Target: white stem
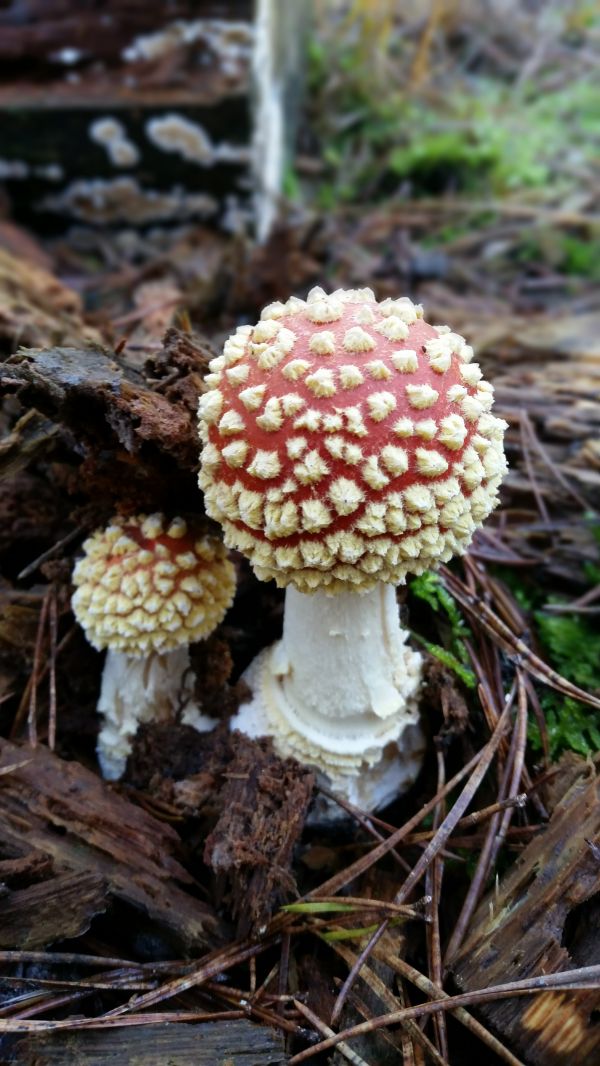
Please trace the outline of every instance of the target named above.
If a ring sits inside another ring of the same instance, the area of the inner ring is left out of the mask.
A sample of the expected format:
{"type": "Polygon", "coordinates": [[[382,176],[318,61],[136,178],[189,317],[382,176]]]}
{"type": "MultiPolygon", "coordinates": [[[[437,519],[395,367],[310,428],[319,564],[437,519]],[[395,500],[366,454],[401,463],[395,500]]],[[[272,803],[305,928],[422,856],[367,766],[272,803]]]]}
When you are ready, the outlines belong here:
{"type": "Polygon", "coordinates": [[[193,699],[193,680],[190,669],[189,653],[186,645],[172,651],[161,653],[153,652],[144,658],[134,658],[123,653],[109,649],[106,656],[100,696],[97,709],[105,717],[98,737],[97,752],[104,779],[117,780],[122,776],[139,725],[144,722],[174,720],[178,712],[183,709],[180,720],[203,732],[216,725],[214,720],[202,715],[193,699]]]}
{"type": "Polygon", "coordinates": [[[272,734],[277,751],[318,767],[338,790],[370,807],[381,805],[412,783],[420,767],[422,744],[415,700],[420,680],[421,656],[406,646],[407,633],[401,629],[394,587],[381,584],[365,594],[349,592],[330,597],[323,592],[308,595],[287,589],[283,639],[258,657],[249,669],[247,679],[253,691],[253,701],[241,707],[231,725],[251,735],[272,734]]]}

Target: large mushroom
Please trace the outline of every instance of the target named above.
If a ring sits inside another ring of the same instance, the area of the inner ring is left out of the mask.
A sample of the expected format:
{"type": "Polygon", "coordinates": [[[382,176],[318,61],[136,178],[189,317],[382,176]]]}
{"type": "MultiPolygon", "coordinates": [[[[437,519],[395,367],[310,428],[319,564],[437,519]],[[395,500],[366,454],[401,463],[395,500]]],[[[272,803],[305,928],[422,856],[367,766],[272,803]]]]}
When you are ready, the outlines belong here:
{"type": "Polygon", "coordinates": [[[201,713],[195,702],[188,650],[190,644],[209,635],[219,625],[232,601],[235,589],[235,571],[221,542],[214,537],[194,535],[181,517],[166,524],[161,514],[114,518],[106,529],[96,531],[84,544],[84,554],[74,568],[73,581],[76,587],[72,602],[73,610],[90,643],[99,650],[107,649],[98,708],[104,719],[96,749],[104,778],[115,780],[122,776],[138,725],[144,721],[172,719],[180,711],[182,721],[201,731],[212,729],[216,722],[201,713]]]}
{"type": "Polygon", "coordinates": [[[204,443],[200,480],[209,514],[223,525],[226,544],[246,554],[259,578],[287,587],[283,639],[260,655],[248,672],[254,700],[243,706],[233,724],[250,735],[272,734],[277,750],[318,768],[338,792],[369,810],[381,806],[412,783],[420,767],[423,743],[416,707],[422,657],[407,645],[407,633],[401,629],[394,586],[465,551],[476,529],[497,503],[497,490],[506,467],[502,444],[505,422],[490,415],[493,395],[462,336],[423,321],[421,307],[404,298],[376,301],[371,289],[326,292],[316,287],[305,301],[295,298],[266,307],[257,326],[240,326],[211,365],[207,391],[200,401],[200,427],[204,443]]]}

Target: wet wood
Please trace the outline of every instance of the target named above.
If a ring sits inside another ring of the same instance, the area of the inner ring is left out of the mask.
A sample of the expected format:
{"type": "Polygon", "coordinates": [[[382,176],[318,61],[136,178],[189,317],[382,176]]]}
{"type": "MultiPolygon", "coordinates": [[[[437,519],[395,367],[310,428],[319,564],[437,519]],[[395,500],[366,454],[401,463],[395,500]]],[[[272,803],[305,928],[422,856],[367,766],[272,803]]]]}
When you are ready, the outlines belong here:
{"type": "Polygon", "coordinates": [[[273,753],[271,741],[265,739],[253,740],[234,732],[234,757],[228,767],[220,798],[222,810],[218,823],[206,841],[204,858],[217,875],[217,884],[238,922],[238,935],[256,934],[269,919],[275,907],[295,892],[295,881],[292,872],[293,849],[300,836],[312,794],[314,774],[293,759],[280,759],[273,753]]]}
{"type": "MultiPolygon", "coordinates": [[[[191,884],[192,878],[175,857],[178,839],[174,830],[130,802],[107,785],[93,773],[75,762],[65,762],[44,747],[31,748],[0,740],[0,843],[3,849],[23,848],[23,843],[51,858],[55,874],[92,878],[106,885],[106,895],[128,904],[157,925],[179,950],[194,950],[214,941],[219,924],[213,911],[181,886],[191,884]],[[15,767],[11,772],[1,773],[4,767],[15,767]]],[[[61,915],[57,913],[58,926],[44,934],[50,943],[62,934],[61,915]]],[[[12,946],[23,947],[18,941],[12,946]]]]}
{"type": "Polygon", "coordinates": [[[150,1025],[141,1027],[32,1035],[12,1041],[3,1062],[23,1066],[272,1066],[285,1066],[288,1058],[284,1051],[282,1035],[278,1031],[243,1020],[232,1020],[199,1024],[150,1025]]]}
{"type": "Polygon", "coordinates": [[[78,873],[71,875],[61,875],[13,892],[0,899],[0,948],[7,949],[31,950],[47,946],[59,940],[78,937],[88,930],[93,918],[108,908],[108,894],[104,880],[95,874],[78,873]]]}
{"type": "MultiPolygon", "coordinates": [[[[600,963],[600,757],[587,762],[571,754],[563,758],[554,788],[556,804],[547,831],[530,843],[496,890],[482,903],[471,924],[471,933],[450,967],[461,990],[468,991],[523,978],[600,963]]],[[[482,1014],[507,1043],[534,1066],[596,1066],[600,1060],[600,1029],[596,1023],[600,1002],[599,990],[582,992],[546,992],[537,996],[508,998],[482,1007],[482,1014]]]]}
{"type": "Polygon", "coordinates": [[[97,347],[22,350],[0,366],[0,389],[17,393],[25,411],[33,407],[82,443],[87,464],[78,471],[80,479],[92,478],[87,487],[91,497],[106,501],[108,518],[116,499],[122,500],[124,488],[134,510],[181,507],[180,499],[187,499],[201,511],[202,502],[197,493],[196,476],[200,447],[197,434],[197,405],[209,359],[215,354],[202,338],[171,328],[165,336],[164,346],[143,369],[128,365],[124,359],[97,347]]]}
{"type": "Polygon", "coordinates": [[[111,353],[98,349],[54,348],[42,350],[22,350],[2,367],[0,383],[19,390],[19,398],[25,407],[32,406],[82,436],[118,446],[134,454],[150,443],[188,468],[197,466],[198,449],[196,428],[190,407],[196,405],[202,386],[202,375],[212,354],[211,350],[184,334],[172,345],[170,365],[161,367],[161,375],[170,372],[169,394],[164,395],[157,377],[154,390],[145,382],[143,374],[129,369],[111,353]],[[187,383],[189,396],[182,396],[182,376],[192,377],[187,383]],[[180,403],[171,402],[176,396],[180,403]]]}

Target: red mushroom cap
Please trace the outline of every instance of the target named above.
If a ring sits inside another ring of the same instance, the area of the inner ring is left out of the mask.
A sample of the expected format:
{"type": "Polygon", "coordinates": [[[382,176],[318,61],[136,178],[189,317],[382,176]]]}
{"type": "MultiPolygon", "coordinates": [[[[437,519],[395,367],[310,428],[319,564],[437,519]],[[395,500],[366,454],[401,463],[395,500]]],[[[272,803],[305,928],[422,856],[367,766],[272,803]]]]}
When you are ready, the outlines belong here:
{"type": "Polygon", "coordinates": [[[222,356],[214,360],[200,407],[200,426],[204,443],[200,481],[209,515],[223,524],[226,544],[247,554],[258,576],[306,591],[324,587],[333,592],[352,587],[367,589],[379,581],[398,583],[466,549],[475,530],[497,503],[497,489],[506,467],[501,441],[506,423],[489,415],[494,392],[471,359],[473,349],[446,327],[427,325],[420,307],[407,299],[376,301],[370,289],[338,291],[329,296],[314,288],[305,302],[296,298],[266,307],[257,326],[242,326],[227,342],[222,356]]]}
{"type": "Polygon", "coordinates": [[[161,514],[114,517],[108,528],[98,530],[83,543],[84,554],[75,567],[72,580],[76,588],[72,601],[74,612],[92,645],[98,649],[109,648],[134,657],[144,657],[152,651],[165,652],[201,639],[211,633],[222,620],[233,599],[235,588],[235,571],[222,544],[217,538],[197,535],[181,517],[166,522],[161,514]]]}

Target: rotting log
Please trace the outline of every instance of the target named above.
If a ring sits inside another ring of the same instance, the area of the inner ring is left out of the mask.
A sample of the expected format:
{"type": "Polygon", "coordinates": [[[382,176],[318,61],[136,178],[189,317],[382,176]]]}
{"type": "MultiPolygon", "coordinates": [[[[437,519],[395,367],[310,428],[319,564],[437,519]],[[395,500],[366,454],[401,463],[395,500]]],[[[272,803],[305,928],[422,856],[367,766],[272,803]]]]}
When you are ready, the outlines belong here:
{"type": "MultiPolygon", "coordinates": [[[[191,952],[215,942],[220,924],[213,911],[181,886],[191,884],[192,878],[174,856],[179,842],[175,831],[114,791],[96,775],[76,762],[65,762],[43,746],[32,748],[0,740],[0,847],[10,853],[25,846],[50,857],[55,875],[77,875],[81,878],[95,877],[105,885],[107,899],[114,898],[134,908],[156,925],[176,950],[191,952]]],[[[48,944],[66,936],[58,913],[55,930],[47,928],[42,941],[48,944]]],[[[3,930],[2,943],[9,946],[10,932],[7,924],[3,930]]],[[[15,926],[15,939],[10,946],[23,947],[15,926]]],[[[10,907],[10,895],[1,902],[6,909],[10,907]]],[[[92,907],[103,909],[96,899],[92,907]]]]}
{"type": "Polygon", "coordinates": [[[24,1066],[167,1066],[238,1066],[284,1066],[289,1059],[284,1050],[281,1032],[242,1019],[198,1024],[177,1024],[97,1029],[85,1031],[33,1034],[5,1041],[3,1063],[24,1066]]]}
{"type": "Polygon", "coordinates": [[[61,229],[69,219],[91,225],[142,226],[207,220],[229,230],[247,226],[251,219],[250,193],[254,186],[258,235],[266,236],[274,218],[283,180],[287,136],[294,126],[304,36],[310,4],[278,4],[268,0],[164,0],[152,4],[142,0],[83,0],[75,11],[62,0],[6,0],[0,12],[0,180],[5,179],[16,215],[38,228],[61,229]]]}
{"type": "Polygon", "coordinates": [[[0,178],[5,178],[17,215],[47,225],[61,225],[69,218],[94,224],[150,224],[224,215],[228,198],[247,199],[250,123],[250,74],[253,34],[251,0],[224,3],[217,0],[180,0],[150,4],[141,0],[105,0],[100,6],[87,0],[74,9],[62,0],[9,0],[0,13],[0,127],[2,131],[0,178]]]}
{"type": "MultiPolygon", "coordinates": [[[[450,968],[460,988],[465,991],[600,963],[600,755],[591,762],[569,755],[562,759],[553,787],[554,808],[548,828],[527,846],[499,886],[483,901],[471,923],[470,932],[457,957],[450,960],[450,968]]],[[[509,1045],[534,1066],[596,1066],[600,1060],[600,1028],[595,1020],[600,1009],[600,990],[576,992],[545,992],[538,995],[503,999],[481,1006],[483,1016],[509,1045]]]]}
{"type": "MultiPolygon", "coordinates": [[[[19,398],[26,408],[33,407],[72,430],[78,437],[96,440],[104,446],[112,444],[135,454],[151,446],[162,454],[175,458],[180,466],[193,469],[197,464],[198,449],[195,427],[195,412],[183,402],[176,403],[157,389],[152,390],[139,372],[130,370],[111,353],[97,348],[80,349],[64,347],[45,349],[23,349],[4,364],[0,384],[7,380],[10,388],[19,388],[19,398]]],[[[192,404],[196,405],[202,386],[202,376],[212,352],[183,334],[173,351],[174,359],[169,368],[175,378],[192,375],[194,386],[192,404]],[[177,364],[177,353],[193,357],[191,365],[177,364]],[[183,350],[187,340],[187,353],[183,350]]],[[[171,381],[170,392],[176,393],[171,381]]]]}

